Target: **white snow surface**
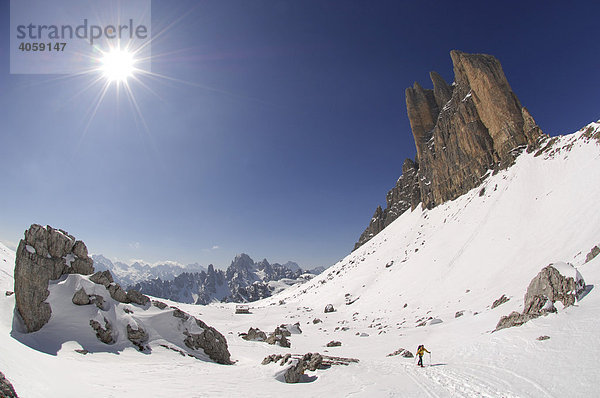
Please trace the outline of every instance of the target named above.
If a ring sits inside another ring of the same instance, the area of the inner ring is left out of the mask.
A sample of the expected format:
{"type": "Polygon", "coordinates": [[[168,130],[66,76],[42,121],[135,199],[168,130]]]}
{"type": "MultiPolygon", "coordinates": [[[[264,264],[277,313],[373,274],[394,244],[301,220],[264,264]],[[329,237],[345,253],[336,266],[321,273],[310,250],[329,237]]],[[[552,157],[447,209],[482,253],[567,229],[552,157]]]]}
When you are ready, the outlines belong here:
{"type": "MultiPolygon", "coordinates": [[[[600,143],[582,136],[584,130],[559,138],[551,149],[538,157],[524,152],[511,168],[488,177],[481,187],[431,210],[407,211],[373,239],[304,285],[291,287],[276,296],[251,304],[251,314],[234,314],[236,304],[176,305],[214,327],[226,336],[235,365],[227,366],[185,357],[152,344],[153,354],[144,354],[125,344],[119,351],[97,351],[84,356],[73,351],[86,344],[101,344],[78,336],[90,331],[70,330],[59,322],[63,308],[57,302],[50,323],[30,338],[43,340],[48,334],[60,333],[80,339],[62,342],[53,356],[34,349],[11,337],[15,296],[0,295],[0,368],[22,397],[123,397],[130,396],[183,397],[245,396],[421,397],[596,397],[600,350],[600,291],[600,256],[584,264],[586,254],[600,242],[600,143]],[[576,305],[516,327],[493,332],[499,319],[514,310],[521,311],[526,287],[543,267],[561,262],[573,264],[587,284],[587,292],[576,305]],[[287,384],[280,382],[282,369],[278,364],[260,365],[263,358],[271,353],[315,353],[360,359],[358,363],[308,373],[310,383],[287,384]],[[277,325],[300,323],[302,333],[291,335],[291,349],[241,339],[237,334],[253,326],[270,333],[277,325]],[[386,355],[404,347],[413,353],[421,343],[432,353],[424,356],[426,368],[417,368],[413,359],[386,355]],[[511,300],[491,310],[491,303],[504,294],[511,300]],[[337,311],[325,314],[323,307],[331,302],[337,311]],[[331,340],[342,341],[341,347],[324,347],[331,340]],[[537,341],[542,334],[551,339],[537,341]],[[346,297],[354,298],[348,306],[346,297]],[[314,317],[323,321],[313,324],[314,317]]],[[[14,252],[0,245],[0,288],[12,291],[14,252]]],[[[600,129],[598,122],[589,126],[600,129]]]]}

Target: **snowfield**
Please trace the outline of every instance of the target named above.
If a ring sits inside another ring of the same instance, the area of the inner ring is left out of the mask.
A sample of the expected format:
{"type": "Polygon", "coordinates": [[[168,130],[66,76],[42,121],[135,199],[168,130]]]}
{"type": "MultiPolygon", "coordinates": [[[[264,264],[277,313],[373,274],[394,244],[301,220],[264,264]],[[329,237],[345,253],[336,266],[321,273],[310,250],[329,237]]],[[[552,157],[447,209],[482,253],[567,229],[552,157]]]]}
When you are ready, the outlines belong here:
{"type": "MultiPolygon", "coordinates": [[[[50,351],[47,335],[78,336],[90,332],[89,321],[77,315],[74,304],[51,293],[53,318],[40,332],[39,340],[26,345],[12,337],[14,296],[0,295],[0,368],[21,397],[121,397],[130,396],[177,397],[252,396],[431,397],[597,397],[600,349],[600,255],[585,264],[586,255],[600,242],[600,143],[589,134],[600,131],[600,123],[594,123],[576,133],[556,138],[541,154],[523,153],[511,168],[489,176],[479,188],[431,210],[407,211],[373,239],[311,281],[251,305],[251,314],[234,314],[235,304],[197,306],[167,302],[203,320],[226,336],[235,365],[226,366],[181,355],[152,343],[152,354],[141,353],[126,344],[106,348],[94,342],[95,350],[85,356],[74,351],[87,342],[63,339],[62,345],[50,351]],[[574,305],[520,326],[493,332],[500,317],[523,309],[523,298],[529,283],[544,266],[561,262],[571,263],[577,271],[560,264],[561,272],[581,275],[589,292],[574,305]],[[285,369],[278,364],[260,365],[265,356],[276,353],[304,354],[310,352],[360,359],[358,363],[307,373],[306,383],[284,384],[276,378],[285,369]],[[268,333],[278,325],[299,323],[302,333],[290,336],[291,349],[241,339],[237,334],[255,326],[268,333]],[[426,368],[415,367],[415,359],[387,355],[402,347],[414,353],[420,343],[432,352],[424,357],[426,368]],[[510,300],[492,309],[492,303],[504,294],[510,300]],[[69,329],[54,321],[60,317],[69,318],[69,329]],[[341,347],[325,347],[332,339],[342,342],[341,347]],[[324,314],[325,305],[332,304],[337,311],[324,314]]],[[[0,245],[0,290],[13,290],[14,252],[0,245]]]]}

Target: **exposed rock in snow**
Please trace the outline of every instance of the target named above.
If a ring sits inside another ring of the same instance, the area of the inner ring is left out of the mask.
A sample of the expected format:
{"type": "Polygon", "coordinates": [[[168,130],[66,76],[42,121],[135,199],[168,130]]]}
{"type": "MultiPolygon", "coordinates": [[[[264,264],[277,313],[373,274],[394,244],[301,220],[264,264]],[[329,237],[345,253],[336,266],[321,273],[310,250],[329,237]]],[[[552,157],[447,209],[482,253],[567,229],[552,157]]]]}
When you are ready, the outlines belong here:
{"type": "Polygon", "coordinates": [[[509,301],[509,298],[507,297],[503,294],[503,295],[492,303],[491,309],[493,309],[509,301]]]}
{"type": "Polygon", "coordinates": [[[324,314],[325,313],[335,312],[335,309],[333,305],[331,304],[327,304],[324,310],[324,314]]]}
{"type": "Polygon", "coordinates": [[[87,294],[83,288],[82,288],[78,290],[77,290],[73,296],[72,300],[73,304],[80,305],[85,305],[90,304],[90,298],[87,294]]]}
{"type": "Polygon", "coordinates": [[[242,334],[241,336],[244,340],[253,341],[258,341],[263,342],[267,340],[267,336],[264,332],[257,328],[252,328],[252,326],[246,334],[242,334]]]}
{"type": "Polygon", "coordinates": [[[129,323],[126,328],[127,332],[127,336],[128,340],[132,342],[141,352],[148,348],[144,345],[148,342],[148,335],[144,329],[140,326],[136,324],[137,328],[133,328],[129,323]]]}
{"type": "Polygon", "coordinates": [[[128,289],[127,293],[126,295],[130,302],[144,306],[150,302],[150,298],[147,296],[142,294],[138,291],[134,289],[128,289]]]}
{"type": "Polygon", "coordinates": [[[399,348],[399,349],[387,355],[388,357],[400,355],[403,357],[408,358],[414,358],[414,355],[408,350],[403,348],[399,348]]]}
{"type": "Polygon", "coordinates": [[[296,360],[296,362],[287,368],[284,374],[284,378],[286,383],[296,383],[300,382],[303,375],[306,369],[306,363],[302,360],[296,360]]]}
{"type": "Polygon", "coordinates": [[[107,288],[111,285],[110,284],[114,282],[113,278],[110,271],[99,271],[90,276],[90,280],[95,283],[100,284],[107,288]]]}
{"type": "Polygon", "coordinates": [[[2,372],[0,372],[0,397],[5,398],[18,398],[18,396],[13,387],[11,383],[6,378],[2,372]]]}
{"type": "Polygon", "coordinates": [[[102,342],[106,344],[112,344],[115,342],[113,338],[112,331],[112,326],[110,322],[104,317],[104,328],[98,321],[94,320],[90,320],[90,325],[95,332],[98,339],[102,342]]]}
{"type": "Polygon", "coordinates": [[[332,340],[325,345],[328,347],[337,347],[342,345],[343,344],[339,341],[332,340]]]}
{"type": "Polygon", "coordinates": [[[278,345],[282,347],[289,348],[291,347],[291,344],[285,335],[290,336],[290,332],[285,329],[280,328],[276,327],[273,333],[272,332],[266,340],[266,343],[273,345],[278,345]]]}
{"type": "Polygon", "coordinates": [[[588,262],[595,258],[599,253],[600,255],[600,246],[599,248],[596,244],[586,256],[585,262],[587,263],[588,262]]]}
{"type": "Polygon", "coordinates": [[[48,286],[49,281],[59,279],[62,275],[74,273],[86,275],[93,273],[92,261],[87,255],[87,249],[84,243],[76,239],[64,231],[55,229],[49,226],[45,227],[34,224],[25,233],[25,237],[20,242],[17,250],[15,264],[15,281],[16,307],[28,332],[33,332],[42,328],[49,321],[52,311],[50,304],[45,301],[49,295],[48,286]]]}
{"type": "Polygon", "coordinates": [[[580,273],[571,265],[563,262],[551,264],[542,269],[540,272],[530,283],[524,298],[524,311],[520,313],[514,311],[510,314],[501,318],[496,327],[496,331],[502,329],[514,326],[519,326],[530,320],[552,312],[556,312],[555,303],[560,301],[564,308],[573,305],[579,296],[585,290],[585,283],[580,273]]]}

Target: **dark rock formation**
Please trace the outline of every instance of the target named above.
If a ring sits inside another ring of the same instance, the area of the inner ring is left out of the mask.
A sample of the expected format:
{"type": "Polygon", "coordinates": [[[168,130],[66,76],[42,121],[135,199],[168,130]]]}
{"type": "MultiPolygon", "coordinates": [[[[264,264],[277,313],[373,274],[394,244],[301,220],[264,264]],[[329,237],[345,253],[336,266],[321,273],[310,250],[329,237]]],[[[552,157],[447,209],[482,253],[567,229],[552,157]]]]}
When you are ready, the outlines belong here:
{"type": "Polygon", "coordinates": [[[148,333],[141,327],[137,324],[137,328],[133,328],[129,323],[126,327],[128,340],[132,342],[140,351],[144,351],[147,348],[145,344],[147,343],[148,339],[148,333]]]}
{"type": "Polygon", "coordinates": [[[78,305],[86,305],[90,304],[90,298],[87,294],[83,288],[82,288],[78,290],[77,290],[74,295],[72,299],[73,304],[78,305]]]}
{"type": "Polygon", "coordinates": [[[284,378],[286,383],[297,383],[301,381],[305,371],[307,370],[314,371],[318,369],[322,368],[323,360],[323,356],[318,353],[307,353],[294,364],[289,367],[284,374],[284,378]]]}
{"type": "Polygon", "coordinates": [[[522,147],[536,148],[542,133],[529,113],[521,104],[509,85],[499,61],[492,56],[483,54],[468,54],[454,50],[450,54],[454,65],[455,83],[449,86],[439,74],[432,71],[430,75],[434,89],[425,89],[417,83],[406,89],[406,105],[417,154],[414,162],[404,163],[403,174],[395,188],[388,193],[386,210],[378,208],[369,225],[356,244],[355,250],[378,233],[409,208],[414,209],[420,201],[423,207],[430,209],[440,204],[458,197],[479,185],[489,170],[497,170],[511,166],[522,147]]]}
{"type": "Polygon", "coordinates": [[[388,357],[400,355],[405,358],[414,358],[414,355],[408,350],[403,348],[399,348],[399,349],[387,355],[388,357]]]}
{"type": "Polygon", "coordinates": [[[5,398],[18,398],[18,396],[14,389],[12,385],[1,371],[0,374],[0,397],[5,398]]]}
{"type": "Polygon", "coordinates": [[[228,348],[227,342],[224,336],[214,328],[209,326],[202,321],[176,308],[173,312],[173,316],[180,319],[181,324],[179,328],[183,329],[184,343],[187,347],[194,350],[198,350],[202,349],[206,355],[217,363],[224,364],[231,364],[230,355],[228,348]],[[198,327],[201,331],[197,332],[198,327]]]}
{"type": "Polygon", "coordinates": [[[253,328],[251,327],[247,333],[242,335],[243,340],[265,342],[267,339],[266,333],[257,328],[253,328]]]}
{"type": "Polygon", "coordinates": [[[590,261],[595,258],[599,253],[600,255],[600,246],[599,248],[596,244],[586,256],[586,260],[585,261],[586,263],[590,261]]]}
{"type": "Polygon", "coordinates": [[[339,341],[333,341],[333,340],[326,344],[327,347],[337,347],[342,345],[343,344],[339,341]]]}
{"type": "Polygon", "coordinates": [[[128,289],[126,295],[129,301],[132,303],[138,304],[144,306],[150,302],[150,298],[147,296],[142,294],[138,291],[134,289],[128,289]]]}
{"type": "Polygon", "coordinates": [[[105,326],[103,328],[99,321],[94,320],[90,320],[89,324],[96,333],[97,338],[102,342],[106,344],[112,344],[115,342],[112,333],[112,326],[110,322],[105,318],[104,319],[105,326]]]}
{"type": "Polygon", "coordinates": [[[117,301],[123,303],[130,303],[130,300],[125,291],[121,286],[113,282],[108,286],[107,290],[108,290],[111,297],[112,298],[117,301]]]}
{"type": "Polygon", "coordinates": [[[57,279],[65,274],[76,273],[86,275],[93,273],[93,263],[87,254],[87,249],[84,243],[75,239],[65,231],[33,224],[25,233],[25,237],[20,242],[16,252],[15,271],[15,284],[16,308],[21,317],[28,332],[33,332],[42,328],[50,318],[52,310],[49,303],[45,302],[49,294],[48,287],[49,281],[57,279]]]}
{"type": "Polygon", "coordinates": [[[110,284],[114,282],[111,272],[107,270],[108,271],[100,271],[93,274],[90,278],[91,281],[97,284],[100,284],[108,288],[110,284]]]}
{"type": "MultiPolygon", "coordinates": [[[[556,312],[554,303],[560,301],[565,308],[574,304],[577,298],[583,291],[585,287],[585,283],[577,271],[573,271],[577,277],[565,276],[555,268],[556,264],[551,264],[542,269],[534,279],[530,283],[524,298],[524,309],[522,313],[514,311],[507,316],[503,316],[499,321],[496,327],[497,330],[515,326],[519,326],[530,320],[549,313],[556,312]]],[[[563,263],[560,268],[565,268],[569,266],[563,263]]]]}
{"type": "Polygon", "coordinates": [[[509,301],[509,297],[508,299],[503,293],[503,295],[492,303],[491,308],[492,309],[493,309],[509,301]]]}
{"type": "Polygon", "coordinates": [[[291,343],[287,338],[292,334],[285,329],[276,327],[273,333],[272,332],[266,340],[266,343],[273,345],[278,345],[282,347],[289,348],[291,347],[291,343]]]}
{"type": "Polygon", "coordinates": [[[331,304],[327,304],[324,310],[324,314],[325,313],[335,312],[335,309],[333,305],[331,304]]]}
{"type": "Polygon", "coordinates": [[[306,369],[306,365],[304,361],[298,360],[295,364],[291,365],[284,373],[284,379],[286,383],[296,383],[300,382],[304,373],[306,369]]]}

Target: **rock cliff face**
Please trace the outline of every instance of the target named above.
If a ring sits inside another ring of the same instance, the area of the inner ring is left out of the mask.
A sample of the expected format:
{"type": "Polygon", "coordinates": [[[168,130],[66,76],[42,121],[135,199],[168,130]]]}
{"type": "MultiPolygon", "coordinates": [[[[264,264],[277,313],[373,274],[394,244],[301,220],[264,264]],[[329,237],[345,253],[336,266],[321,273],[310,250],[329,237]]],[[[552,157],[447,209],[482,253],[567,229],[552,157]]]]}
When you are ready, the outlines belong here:
{"type": "Polygon", "coordinates": [[[450,53],[454,66],[455,82],[449,86],[437,72],[430,73],[434,89],[425,89],[417,83],[406,89],[406,105],[417,154],[414,163],[408,159],[410,167],[404,162],[403,174],[395,188],[388,193],[386,210],[378,208],[370,224],[355,245],[355,250],[374,236],[409,208],[414,209],[420,201],[424,208],[432,208],[449,200],[454,199],[480,184],[490,170],[498,170],[510,166],[523,148],[536,146],[542,133],[527,109],[523,107],[509,85],[499,61],[491,55],[479,54],[467,54],[457,50],[450,53]]]}
{"type": "Polygon", "coordinates": [[[49,294],[48,287],[49,281],[57,279],[66,274],[79,274],[88,275],[93,273],[93,261],[89,257],[85,244],[62,230],[58,230],[49,226],[45,227],[35,224],[27,230],[17,249],[15,267],[15,293],[17,310],[21,317],[28,332],[33,332],[38,330],[46,324],[50,318],[52,311],[49,304],[45,301],[49,294]]]}

